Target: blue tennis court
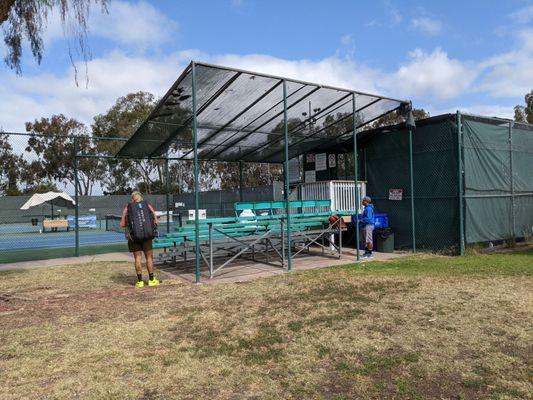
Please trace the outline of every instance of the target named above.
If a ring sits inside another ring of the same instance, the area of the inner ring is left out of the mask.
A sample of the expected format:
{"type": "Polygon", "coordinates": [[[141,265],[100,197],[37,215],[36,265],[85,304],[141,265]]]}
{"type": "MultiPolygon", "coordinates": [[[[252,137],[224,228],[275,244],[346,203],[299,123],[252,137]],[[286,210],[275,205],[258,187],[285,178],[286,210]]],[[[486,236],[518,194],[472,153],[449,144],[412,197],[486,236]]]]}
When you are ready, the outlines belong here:
{"type": "MultiPolygon", "coordinates": [[[[75,233],[72,231],[68,232],[54,232],[40,233],[36,232],[23,234],[12,234],[4,235],[0,233],[0,251],[24,250],[25,249],[33,250],[38,249],[51,249],[75,247],[75,233]]],[[[80,230],[80,246],[110,245],[126,243],[124,232],[93,230],[80,230]]],[[[166,233],[166,229],[160,229],[161,235],[166,233]]]]}
{"type": "MultiPolygon", "coordinates": [[[[56,248],[75,247],[75,236],[73,232],[53,232],[55,233],[34,234],[6,236],[0,236],[0,251],[31,249],[56,248]]],[[[125,239],[124,233],[109,231],[82,231],[80,234],[80,246],[95,245],[100,245],[124,243],[125,239]]]]}

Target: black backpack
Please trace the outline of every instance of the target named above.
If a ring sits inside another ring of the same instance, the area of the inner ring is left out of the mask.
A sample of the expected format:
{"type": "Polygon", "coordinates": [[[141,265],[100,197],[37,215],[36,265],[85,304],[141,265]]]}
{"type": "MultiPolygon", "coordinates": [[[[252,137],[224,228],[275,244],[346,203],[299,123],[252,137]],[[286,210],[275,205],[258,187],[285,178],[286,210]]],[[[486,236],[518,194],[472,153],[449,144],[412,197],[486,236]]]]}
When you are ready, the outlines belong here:
{"type": "Polygon", "coordinates": [[[156,227],[154,223],[154,219],[155,217],[151,211],[146,201],[139,202],[130,202],[127,206],[127,237],[134,242],[142,242],[153,239],[157,236],[156,227]]]}

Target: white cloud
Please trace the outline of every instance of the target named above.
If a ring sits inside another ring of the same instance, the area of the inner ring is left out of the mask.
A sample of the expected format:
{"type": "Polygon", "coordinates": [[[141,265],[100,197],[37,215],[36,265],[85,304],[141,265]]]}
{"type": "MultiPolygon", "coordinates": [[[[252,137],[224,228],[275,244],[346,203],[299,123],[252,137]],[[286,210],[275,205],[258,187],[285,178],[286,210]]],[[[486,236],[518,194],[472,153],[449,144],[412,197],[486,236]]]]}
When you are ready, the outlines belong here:
{"type": "Polygon", "coordinates": [[[439,107],[429,104],[425,104],[423,108],[430,113],[431,117],[442,114],[454,114],[458,109],[463,113],[484,116],[513,119],[514,113],[513,106],[507,106],[495,104],[458,104],[453,107],[439,107]]]}
{"type": "Polygon", "coordinates": [[[438,20],[427,17],[420,17],[416,18],[411,18],[411,26],[414,28],[431,35],[435,35],[439,34],[442,30],[442,23],[438,20]]]}
{"type": "MultiPolygon", "coordinates": [[[[131,2],[119,1],[111,1],[107,7],[107,11],[96,3],[92,5],[89,12],[88,27],[88,35],[89,41],[93,38],[103,38],[115,44],[138,51],[143,51],[150,47],[157,47],[176,37],[178,30],[178,24],[152,5],[144,1],[131,2]]],[[[43,37],[46,47],[58,40],[69,39],[74,46],[76,38],[69,37],[68,26],[66,28],[66,33],[57,10],[54,10],[48,17],[43,37]]]]}
{"type": "Polygon", "coordinates": [[[152,5],[143,1],[132,3],[117,1],[112,1],[109,6],[109,13],[93,12],[92,15],[93,19],[90,23],[90,35],[102,37],[119,44],[135,48],[139,50],[143,50],[150,46],[157,46],[166,42],[175,36],[177,29],[177,23],[166,16],[152,5]]]}
{"type": "MultiPolygon", "coordinates": [[[[45,74],[17,76],[10,71],[0,72],[0,128],[7,130],[24,130],[24,122],[44,116],[61,113],[90,124],[94,115],[104,112],[113,104],[118,97],[134,91],[143,90],[151,92],[158,96],[162,95],[174,81],[189,61],[193,59],[291,78],[343,87],[405,99],[413,98],[417,107],[442,110],[447,103],[470,112],[493,115],[510,116],[512,108],[496,104],[462,107],[466,95],[478,92],[500,95],[499,82],[494,82],[503,69],[513,58],[513,54],[505,54],[486,61],[482,66],[452,58],[442,49],[438,48],[429,53],[418,48],[410,53],[408,61],[391,72],[376,70],[357,62],[352,58],[333,56],[318,60],[288,60],[260,54],[239,55],[235,54],[210,55],[194,49],[176,53],[160,58],[129,55],[123,52],[116,51],[88,62],[90,83],[87,89],[75,86],[72,67],[62,74],[45,74]],[[482,89],[475,79],[481,71],[485,71],[483,85],[482,89]]],[[[516,82],[512,86],[519,97],[527,91],[516,82]]],[[[508,82],[520,77],[515,73],[504,74],[508,82]]],[[[524,71],[523,79],[530,80],[527,74],[533,67],[524,71]]],[[[501,82],[502,88],[506,88],[509,83],[501,82]]]]}
{"type": "Polygon", "coordinates": [[[476,104],[472,105],[464,105],[460,107],[460,110],[465,113],[470,114],[493,117],[506,118],[510,119],[514,118],[514,111],[512,106],[493,105],[487,104],[476,104]]]}
{"type": "Polygon", "coordinates": [[[509,15],[509,17],[512,21],[523,24],[526,24],[533,21],[533,5],[529,5],[525,7],[514,12],[509,15]]]}
{"type": "Polygon", "coordinates": [[[352,59],[341,58],[337,57],[330,57],[319,60],[287,60],[265,55],[256,54],[248,55],[229,55],[219,55],[210,57],[211,61],[216,64],[227,65],[242,69],[261,72],[305,81],[321,83],[327,85],[348,88],[356,88],[361,91],[366,92],[378,92],[378,88],[375,83],[379,81],[379,72],[356,62],[352,59]]]}
{"type": "Polygon", "coordinates": [[[476,75],[475,69],[467,64],[455,59],[450,58],[447,53],[440,48],[436,48],[433,52],[427,53],[420,49],[416,49],[410,53],[410,61],[401,66],[396,72],[388,76],[384,77],[384,84],[389,87],[396,88],[396,92],[401,93],[405,96],[431,96],[441,99],[451,98],[457,96],[471,85],[476,75]]]}
{"type": "MultiPolygon", "coordinates": [[[[523,95],[533,87],[533,29],[524,28],[516,34],[517,41],[509,46],[509,51],[478,61],[456,59],[440,48],[430,50],[416,49],[409,53],[405,62],[388,71],[372,68],[356,60],[352,53],[338,51],[332,56],[316,60],[289,60],[262,54],[207,54],[195,49],[187,50],[164,56],[149,56],[144,52],[127,51],[130,46],[141,48],[173,36],[158,24],[150,25],[160,17],[151,5],[142,2],[134,3],[112,2],[117,9],[108,16],[93,16],[97,19],[112,18],[118,26],[103,28],[97,22],[94,34],[109,37],[111,42],[121,44],[126,50],[110,52],[89,62],[89,87],[76,87],[71,66],[64,71],[53,74],[43,73],[19,77],[7,69],[0,72],[0,128],[7,130],[24,130],[24,122],[40,117],[60,113],[91,123],[93,116],[106,111],[118,97],[134,91],[145,90],[160,96],[167,90],[190,60],[194,59],[292,78],[386,95],[397,98],[414,99],[417,107],[429,108],[433,115],[438,111],[460,108],[468,112],[509,117],[512,113],[512,104],[519,102],[523,95]],[[141,32],[129,32],[127,25],[138,27],[148,24],[154,36],[143,38],[141,32]],[[140,17],[141,22],[133,23],[140,17]],[[494,100],[486,100],[489,95],[494,100]]],[[[347,35],[339,40],[343,50],[353,45],[353,36],[347,35]]],[[[51,40],[58,35],[57,31],[51,35],[51,40]]]]}
{"type": "Polygon", "coordinates": [[[526,29],[517,33],[518,40],[518,45],[516,49],[492,57],[479,64],[483,71],[478,90],[484,91],[495,97],[503,97],[522,96],[528,91],[533,89],[533,29],[526,29]]]}
{"type": "Polygon", "coordinates": [[[388,0],[384,2],[385,10],[386,13],[389,18],[391,23],[394,25],[396,25],[402,22],[403,18],[402,14],[400,12],[392,2],[388,0]]]}
{"type": "Polygon", "coordinates": [[[62,76],[47,74],[17,76],[10,72],[0,73],[0,114],[1,128],[7,131],[20,131],[24,129],[24,122],[42,117],[60,113],[76,118],[89,125],[96,114],[104,112],[114,103],[117,98],[131,92],[142,90],[151,92],[157,95],[162,95],[176,78],[188,61],[182,54],[175,54],[163,59],[148,59],[141,57],[131,57],[119,52],[113,52],[105,57],[89,61],[89,76],[90,80],[88,88],[75,86],[72,68],[62,76]]]}

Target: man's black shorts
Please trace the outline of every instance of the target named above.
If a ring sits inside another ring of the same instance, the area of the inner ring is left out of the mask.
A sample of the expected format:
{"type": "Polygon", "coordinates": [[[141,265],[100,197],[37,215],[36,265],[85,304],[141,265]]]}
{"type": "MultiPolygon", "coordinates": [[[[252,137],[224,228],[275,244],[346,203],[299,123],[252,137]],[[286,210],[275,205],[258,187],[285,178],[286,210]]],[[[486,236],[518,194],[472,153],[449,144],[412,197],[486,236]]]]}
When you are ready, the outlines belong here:
{"type": "Polygon", "coordinates": [[[128,246],[129,252],[134,252],[141,251],[146,252],[152,250],[153,246],[152,245],[152,240],[148,240],[141,242],[134,242],[130,240],[128,240],[128,246]]]}

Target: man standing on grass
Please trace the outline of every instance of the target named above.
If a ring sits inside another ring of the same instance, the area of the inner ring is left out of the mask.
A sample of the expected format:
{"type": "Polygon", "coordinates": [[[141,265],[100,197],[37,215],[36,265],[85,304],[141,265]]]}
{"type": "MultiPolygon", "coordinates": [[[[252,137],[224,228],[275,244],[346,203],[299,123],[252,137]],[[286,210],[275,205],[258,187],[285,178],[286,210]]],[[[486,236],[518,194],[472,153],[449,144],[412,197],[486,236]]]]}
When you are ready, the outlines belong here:
{"type": "Polygon", "coordinates": [[[131,202],[124,207],[122,214],[121,227],[125,228],[129,251],[134,254],[135,266],[137,277],[136,287],[144,287],[144,282],[142,278],[142,254],[144,253],[146,261],[146,265],[149,275],[148,286],[154,286],[159,285],[159,282],[154,276],[153,250],[152,243],[152,239],[156,236],[157,220],[153,207],[144,200],[141,193],[136,191],[131,194],[131,202]]]}
{"type": "Polygon", "coordinates": [[[373,233],[375,221],[373,204],[371,204],[371,197],[365,196],[362,200],[362,204],[364,207],[363,213],[359,221],[361,232],[361,241],[365,243],[365,253],[361,256],[367,258],[372,258],[373,242],[373,233]]]}

